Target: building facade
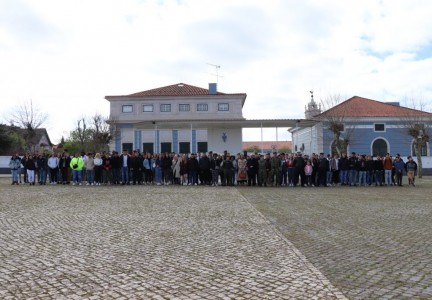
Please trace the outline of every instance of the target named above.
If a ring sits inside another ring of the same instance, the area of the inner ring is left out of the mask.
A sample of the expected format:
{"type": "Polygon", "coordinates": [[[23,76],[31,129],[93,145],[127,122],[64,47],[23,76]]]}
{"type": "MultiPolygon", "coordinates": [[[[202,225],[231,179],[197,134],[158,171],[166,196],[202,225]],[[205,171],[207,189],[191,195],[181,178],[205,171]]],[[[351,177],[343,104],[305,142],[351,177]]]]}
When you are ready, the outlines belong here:
{"type": "Polygon", "coordinates": [[[230,151],[240,151],[242,147],[242,121],[244,121],[242,110],[246,97],[246,93],[238,93],[230,94],[218,92],[216,84],[209,84],[209,90],[182,83],[122,96],[108,96],[104,98],[110,102],[110,122],[115,128],[115,137],[109,148],[119,151],[126,149],[130,150],[135,149],[151,153],[168,152],[184,153],[213,151],[217,152],[230,151]]]}
{"type": "MultiPolygon", "coordinates": [[[[319,121],[316,125],[306,128],[295,128],[289,129],[292,135],[293,151],[299,151],[306,154],[319,153],[335,153],[334,144],[334,134],[329,128],[329,124],[336,118],[342,125],[340,139],[347,140],[347,153],[353,152],[375,156],[389,153],[394,155],[398,153],[404,157],[416,155],[414,144],[417,139],[409,134],[408,130],[413,123],[417,123],[422,129],[420,134],[427,135],[432,123],[432,113],[416,110],[400,106],[398,102],[386,103],[355,96],[324,112],[318,109],[312,98],[305,112],[306,117],[319,121]],[[310,112],[309,108],[313,108],[314,112],[310,112]]],[[[422,156],[430,156],[430,146],[428,141],[421,149],[422,156]]]]}

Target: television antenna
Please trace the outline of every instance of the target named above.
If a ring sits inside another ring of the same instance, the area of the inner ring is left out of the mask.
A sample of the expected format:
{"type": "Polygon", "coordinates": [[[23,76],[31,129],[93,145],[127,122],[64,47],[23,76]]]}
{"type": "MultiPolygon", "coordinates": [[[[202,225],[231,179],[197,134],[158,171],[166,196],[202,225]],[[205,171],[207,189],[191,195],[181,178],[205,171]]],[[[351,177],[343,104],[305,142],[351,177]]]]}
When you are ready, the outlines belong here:
{"type": "Polygon", "coordinates": [[[222,67],[219,65],[208,63],[206,64],[209,65],[215,68],[216,72],[216,74],[212,74],[210,75],[216,76],[216,83],[218,83],[219,76],[221,78],[223,78],[223,76],[219,75],[219,69],[222,67]]]}

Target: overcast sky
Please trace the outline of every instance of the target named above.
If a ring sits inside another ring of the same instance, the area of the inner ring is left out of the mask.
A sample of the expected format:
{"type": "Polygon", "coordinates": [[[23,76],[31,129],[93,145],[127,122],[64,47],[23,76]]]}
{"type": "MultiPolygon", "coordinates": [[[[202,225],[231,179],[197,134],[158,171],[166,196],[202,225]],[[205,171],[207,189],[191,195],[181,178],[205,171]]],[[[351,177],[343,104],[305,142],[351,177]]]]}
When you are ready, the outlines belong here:
{"type": "MultiPolygon", "coordinates": [[[[417,97],[428,104],[432,98],[432,1],[426,0],[344,0],[301,0],[260,1],[248,0],[180,0],[176,1],[102,0],[0,0],[0,69],[1,117],[3,122],[8,122],[4,114],[32,98],[34,106],[50,115],[45,125],[53,142],[58,143],[62,135],[67,137],[79,118],[97,113],[108,116],[110,104],[103,98],[107,95],[124,95],[181,82],[205,88],[215,80],[216,68],[208,64],[220,65],[218,90],[227,93],[248,93],[243,112],[247,119],[272,118],[304,118],[304,107],[310,99],[310,90],[314,90],[315,99],[319,100],[339,93],[347,98],[355,95],[382,101],[400,101],[417,97]]],[[[244,133],[244,140],[260,140],[259,130],[244,133]]],[[[275,130],[265,131],[264,140],[275,140],[275,130]]],[[[279,129],[279,140],[291,139],[284,129],[279,129]]]]}

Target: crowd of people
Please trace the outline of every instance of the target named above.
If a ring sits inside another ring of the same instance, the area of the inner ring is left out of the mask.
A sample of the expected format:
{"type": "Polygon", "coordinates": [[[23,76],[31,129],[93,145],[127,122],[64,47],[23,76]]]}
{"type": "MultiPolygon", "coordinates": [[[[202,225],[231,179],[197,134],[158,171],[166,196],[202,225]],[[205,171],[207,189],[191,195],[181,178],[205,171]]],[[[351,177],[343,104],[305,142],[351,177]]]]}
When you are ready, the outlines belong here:
{"type": "Polygon", "coordinates": [[[279,153],[267,154],[244,154],[231,155],[225,151],[219,154],[213,152],[184,154],[170,153],[151,154],[125,150],[121,153],[115,152],[88,153],[82,152],[71,156],[67,150],[62,153],[27,155],[21,157],[17,154],[12,156],[9,165],[12,177],[12,185],[27,184],[51,185],[64,184],[96,186],[105,185],[193,185],[224,186],[243,185],[247,186],[314,187],[345,186],[402,186],[404,174],[407,175],[409,185],[414,186],[417,169],[417,163],[410,156],[405,163],[398,153],[394,158],[388,153],[383,157],[379,156],[375,157],[353,153],[348,157],[345,153],[341,156],[320,154],[304,155],[300,153],[290,154],[279,153]]]}

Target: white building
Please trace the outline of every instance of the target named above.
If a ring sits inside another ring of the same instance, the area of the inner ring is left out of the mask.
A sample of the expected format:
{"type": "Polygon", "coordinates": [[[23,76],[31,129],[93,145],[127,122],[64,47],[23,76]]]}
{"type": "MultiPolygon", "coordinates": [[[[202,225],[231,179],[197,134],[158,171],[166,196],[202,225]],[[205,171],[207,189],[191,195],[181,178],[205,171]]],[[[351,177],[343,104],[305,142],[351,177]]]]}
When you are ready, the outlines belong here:
{"type": "Polygon", "coordinates": [[[151,153],[168,152],[184,153],[213,151],[220,154],[225,150],[231,153],[238,153],[242,151],[242,128],[279,127],[304,126],[305,120],[246,120],[243,116],[242,110],[247,96],[246,93],[222,93],[217,91],[217,86],[214,82],[209,84],[209,89],[179,83],[172,85],[140,92],[128,95],[104,97],[110,102],[110,123],[115,126],[116,133],[110,148],[119,151],[126,149],[130,150],[135,149],[151,153]]]}

